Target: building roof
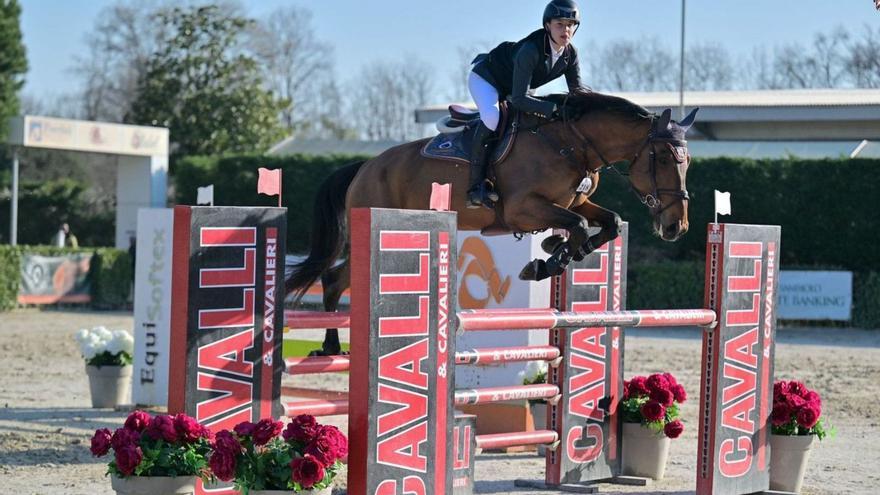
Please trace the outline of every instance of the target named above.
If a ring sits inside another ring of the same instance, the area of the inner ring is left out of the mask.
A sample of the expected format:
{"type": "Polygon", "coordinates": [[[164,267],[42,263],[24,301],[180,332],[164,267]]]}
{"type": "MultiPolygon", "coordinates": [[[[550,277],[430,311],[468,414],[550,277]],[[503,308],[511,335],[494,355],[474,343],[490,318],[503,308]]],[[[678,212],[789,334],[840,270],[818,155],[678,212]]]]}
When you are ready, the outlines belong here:
{"type": "Polygon", "coordinates": [[[287,138],[271,148],[266,154],[271,155],[304,154],[314,155],[335,154],[357,154],[375,156],[394,146],[401,144],[397,141],[369,141],[326,139],[303,139],[287,138]]]}
{"type": "MultiPolygon", "coordinates": [[[[688,92],[684,94],[685,111],[700,107],[695,128],[690,139],[747,141],[842,141],[880,140],[880,89],[817,89],[813,90],[783,90],[688,92]]],[[[654,112],[659,112],[666,108],[678,109],[680,96],[677,92],[633,93],[614,93],[641,105],[654,112]]],[[[447,104],[422,107],[416,111],[416,121],[420,123],[434,122],[446,114],[447,104]]]]}

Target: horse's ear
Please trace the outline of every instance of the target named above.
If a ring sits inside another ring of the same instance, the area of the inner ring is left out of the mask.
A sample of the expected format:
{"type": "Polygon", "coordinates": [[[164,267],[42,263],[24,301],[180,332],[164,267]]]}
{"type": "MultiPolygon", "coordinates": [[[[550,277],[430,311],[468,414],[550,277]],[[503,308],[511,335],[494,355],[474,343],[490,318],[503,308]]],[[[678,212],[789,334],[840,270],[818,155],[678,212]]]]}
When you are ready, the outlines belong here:
{"type": "Polygon", "coordinates": [[[695,119],[696,114],[700,108],[698,107],[692,110],[678,125],[686,132],[693,124],[695,119]]]}
{"type": "Polygon", "coordinates": [[[659,121],[656,128],[660,131],[664,131],[668,128],[671,118],[671,109],[667,109],[663,111],[660,117],[659,121]]]}

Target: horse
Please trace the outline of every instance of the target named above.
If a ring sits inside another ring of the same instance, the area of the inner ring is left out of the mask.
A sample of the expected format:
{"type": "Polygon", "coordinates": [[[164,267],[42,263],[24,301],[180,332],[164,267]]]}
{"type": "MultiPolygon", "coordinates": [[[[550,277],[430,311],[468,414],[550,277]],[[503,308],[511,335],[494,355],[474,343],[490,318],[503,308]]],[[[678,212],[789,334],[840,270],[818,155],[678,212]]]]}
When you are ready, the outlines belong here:
{"type": "MultiPolygon", "coordinates": [[[[561,273],[572,259],[577,260],[619,235],[621,216],[590,201],[599,184],[599,170],[628,165],[630,187],[652,216],[654,233],[665,241],[675,241],[688,230],[688,195],[685,178],[690,160],[684,135],[694,122],[696,109],[680,122],[672,121],[670,108],[657,115],[624,98],[593,92],[547,95],[548,100],[577,111],[561,113],[578,117],[548,119],[534,115],[520,114],[515,142],[503,162],[494,165],[493,180],[501,199],[493,208],[467,209],[465,193],[468,183],[468,164],[423,157],[420,151],[430,138],[398,145],[369,160],[353,163],[334,171],[316,190],[309,255],[294,267],[285,287],[295,303],[320,276],[323,287],[324,310],[335,311],[344,290],[350,285],[346,221],[352,208],[368,207],[406,209],[429,209],[427,198],[433,182],[452,184],[451,210],[457,211],[458,230],[481,230],[484,234],[525,233],[553,228],[566,230],[569,237],[551,236],[541,244],[551,256],[546,260],[533,260],[520,272],[520,279],[537,280],[561,273]],[[587,229],[591,224],[601,229],[590,237],[587,229]]],[[[328,329],[321,349],[313,355],[335,355],[341,351],[336,329],[328,329]]]]}

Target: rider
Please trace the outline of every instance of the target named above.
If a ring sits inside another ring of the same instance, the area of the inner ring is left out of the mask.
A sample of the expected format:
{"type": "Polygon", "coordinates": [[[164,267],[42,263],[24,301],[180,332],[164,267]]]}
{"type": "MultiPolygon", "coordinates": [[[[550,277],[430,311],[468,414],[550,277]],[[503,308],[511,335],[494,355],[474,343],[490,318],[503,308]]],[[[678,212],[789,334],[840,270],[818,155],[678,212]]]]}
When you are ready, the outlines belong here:
{"type": "Polygon", "coordinates": [[[570,92],[581,89],[577,52],[571,41],[580,24],[580,11],[574,0],[552,0],[545,8],[543,16],[543,28],[535,31],[518,42],[503,42],[487,54],[481,54],[476,57],[468,81],[469,89],[479,111],[481,121],[478,125],[471,147],[469,189],[467,193],[467,208],[476,208],[483,206],[491,208],[499,197],[486,177],[487,165],[491,155],[493,138],[500,120],[499,99],[507,97],[513,108],[547,118],[560,117],[558,108],[554,103],[531,97],[529,91],[564,75],[570,92]]]}

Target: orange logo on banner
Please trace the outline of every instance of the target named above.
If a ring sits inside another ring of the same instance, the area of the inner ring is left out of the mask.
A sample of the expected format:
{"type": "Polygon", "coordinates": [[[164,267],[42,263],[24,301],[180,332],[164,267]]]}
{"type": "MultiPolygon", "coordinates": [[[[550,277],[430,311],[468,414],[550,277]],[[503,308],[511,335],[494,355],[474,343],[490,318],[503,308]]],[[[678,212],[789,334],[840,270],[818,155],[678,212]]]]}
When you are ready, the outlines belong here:
{"type": "Polygon", "coordinates": [[[479,309],[486,308],[491,298],[497,303],[501,303],[505,299],[511,283],[509,275],[502,280],[495,265],[495,261],[491,251],[484,241],[478,237],[469,237],[464,241],[459,254],[457,268],[461,274],[459,288],[459,304],[461,309],[479,309]],[[485,282],[487,287],[487,294],[485,298],[477,298],[468,290],[466,281],[469,276],[475,276],[485,282]],[[467,260],[467,267],[462,268],[467,260]]]}

